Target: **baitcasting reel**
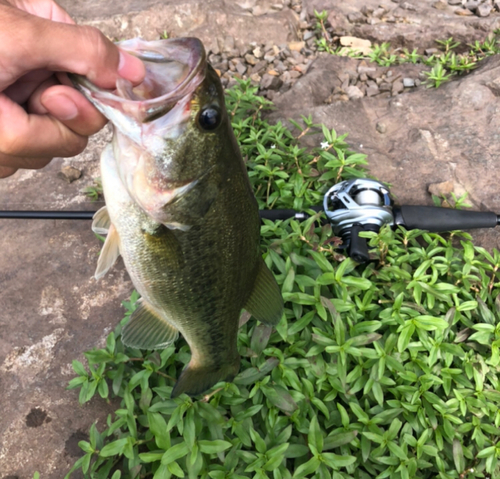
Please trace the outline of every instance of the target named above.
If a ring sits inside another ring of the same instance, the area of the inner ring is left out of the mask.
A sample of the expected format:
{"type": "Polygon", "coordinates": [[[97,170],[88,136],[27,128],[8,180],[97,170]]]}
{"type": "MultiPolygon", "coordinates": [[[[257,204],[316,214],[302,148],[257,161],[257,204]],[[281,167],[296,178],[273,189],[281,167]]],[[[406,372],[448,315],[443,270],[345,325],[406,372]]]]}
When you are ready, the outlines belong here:
{"type": "Polygon", "coordinates": [[[400,225],[408,229],[420,229],[432,232],[443,232],[461,229],[492,228],[500,224],[499,216],[492,212],[484,212],[459,210],[439,207],[403,205],[399,206],[394,205],[387,188],[380,182],[369,179],[352,179],[336,184],[325,193],[323,205],[325,213],[332,225],[334,234],[342,238],[343,243],[342,247],[347,249],[349,256],[357,262],[362,263],[369,261],[368,249],[366,239],[359,236],[361,231],[371,231],[378,232],[383,225],[388,224],[394,227],[400,225]]]}
{"type": "Polygon", "coordinates": [[[353,179],[336,184],[325,194],[323,204],[324,210],[333,228],[333,233],[342,238],[342,247],[347,249],[350,257],[361,264],[369,260],[369,254],[366,239],[359,236],[361,231],[371,231],[378,232],[383,225],[394,223],[392,208],[392,202],[387,188],[377,181],[369,179],[353,179]]]}

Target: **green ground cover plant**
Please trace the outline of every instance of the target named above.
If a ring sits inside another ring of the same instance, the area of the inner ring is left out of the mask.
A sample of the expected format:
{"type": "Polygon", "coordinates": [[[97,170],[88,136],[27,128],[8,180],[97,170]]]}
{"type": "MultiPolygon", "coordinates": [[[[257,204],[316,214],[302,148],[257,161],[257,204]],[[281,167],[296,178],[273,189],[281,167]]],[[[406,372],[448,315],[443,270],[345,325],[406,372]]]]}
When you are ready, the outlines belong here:
{"type": "Polygon", "coordinates": [[[500,52],[499,40],[500,30],[495,30],[482,42],[476,41],[472,44],[467,45],[467,50],[460,53],[455,52],[459,48],[463,49],[460,43],[451,38],[436,41],[439,51],[430,55],[419,54],[416,48],[410,52],[408,49],[392,48],[390,43],[375,44],[366,56],[342,46],[335,40],[331,38],[326,28],[328,11],[315,12],[317,23],[316,28],[318,37],[316,43],[318,50],[337,55],[348,55],[355,58],[365,58],[381,66],[387,67],[404,63],[420,64],[430,67],[430,71],[422,71],[426,78],[425,82],[427,86],[437,88],[455,75],[469,72],[476,67],[480,60],[500,52]]]}
{"type": "MultiPolygon", "coordinates": [[[[372,249],[373,262],[359,266],[336,249],[339,240],[331,235],[331,227],[320,222],[320,213],[305,221],[263,222],[262,231],[263,256],[282,287],[286,313],[275,330],[258,323],[243,313],[237,345],[242,356],[241,371],[232,383],[220,383],[203,397],[169,399],[174,381],[190,357],[189,348],[182,339],[163,351],[142,351],[123,347],[120,333],[138,298],[135,292],[125,304],[125,317],[107,339],[105,348],[85,352],[86,366],[76,359],[72,364],[77,375],[68,386],[78,389],[81,404],[93,399],[113,400],[118,409],[103,423],[91,425],[88,441],[80,441],[83,456],[73,466],[89,479],[187,478],[220,479],[305,479],[500,478],[500,273],[500,253],[474,246],[468,234],[457,232],[444,236],[417,231],[383,229],[378,233],[366,233],[372,249]]],[[[289,128],[280,123],[270,125],[263,114],[272,105],[246,80],[227,92],[228,108],[260,207],[305,209],[320,204],[325,191],[337,181],[365,175],[366,157],[349,149],[344,136],[313,124],[309,117],[289,128]],[[318,148],[311,151],[301,147],[300,138],[319,131],[318,148]]]]}

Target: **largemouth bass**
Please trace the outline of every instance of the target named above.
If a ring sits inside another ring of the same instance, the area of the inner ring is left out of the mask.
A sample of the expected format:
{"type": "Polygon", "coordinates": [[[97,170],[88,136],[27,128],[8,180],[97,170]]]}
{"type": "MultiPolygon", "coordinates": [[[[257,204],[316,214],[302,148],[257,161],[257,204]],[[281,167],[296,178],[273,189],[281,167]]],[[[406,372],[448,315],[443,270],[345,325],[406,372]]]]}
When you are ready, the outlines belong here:
{"type": "Polygon", "coordinates": [[[139,305],[124,328],[122,338],[125,345],[145,349],[165,348],[175,340],[180,332],[190,346],[192,357],[173,387],[172,398],[184,393],[197,396],[222,380],[231,381],[239,371],[240,359],[237,349],[238,325],[242,307],[266,325],[276,325],[282,316],[283,304],[279,286],[262,259],[259,246],[260,224],[258,208],[226,110],[222,88],[218,75],[208,63],[202,43],[193,37],[150,42],[136,39],[118,43],[121,48],[141,58],[146,66],[146,80],[137,87],[120,80],[115,91],[101,90],[84,78],[74,76],[73,81],[85,95],[113,124],[114,137],[101,154],[101,175],[106,206],[96,213],[93,224],[94,231],[108,234],[96,269],[96,279],[106,274],[120,253],[134,285],[141,296],[139,305]]]}

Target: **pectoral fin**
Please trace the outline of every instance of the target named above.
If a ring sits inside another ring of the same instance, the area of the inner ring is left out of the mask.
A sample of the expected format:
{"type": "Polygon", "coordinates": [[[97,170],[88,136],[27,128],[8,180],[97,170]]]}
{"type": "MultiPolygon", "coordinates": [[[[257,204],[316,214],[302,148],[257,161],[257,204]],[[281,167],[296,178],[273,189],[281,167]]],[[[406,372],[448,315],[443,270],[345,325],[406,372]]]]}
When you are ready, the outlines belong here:
{"type": "Polygon", "coordinates": [[[178,335],[177,329],[165,320],[159,317],[155,311],[146,303],[139,299],[138,307],[132,314],[130,320],[125,326],[122,333],[122,342],[127,346],[142,349],[164,349],[177,339],[178,335]]]}
{"type": "Polygon", "coordinates": [[[110,225],[106,239],[98,260],[97,267],[95,274],[95,279],[97,280],[104,276],[107,272],[113,265],[120,254],[119,249],[119,237],[117,232],[113,225],[110,225]]]}
{"type": "Polygon", "coordinates": [[[111,225],[111,223],[108,212],[106,206],[104,206],[95,213],[93,217],[92,227],[92,231],[97,234],[104,235],[108,234],[109,229],[111,225]]]}
{"type": "Polygon", "coordinates": [[[260,259],[259,271],[255,281],[252,293],[244,308],[263,324],[271,326],[277,325],[283,315],[283,301],[280,289],[272,273],[262,259],[260,259]]]}

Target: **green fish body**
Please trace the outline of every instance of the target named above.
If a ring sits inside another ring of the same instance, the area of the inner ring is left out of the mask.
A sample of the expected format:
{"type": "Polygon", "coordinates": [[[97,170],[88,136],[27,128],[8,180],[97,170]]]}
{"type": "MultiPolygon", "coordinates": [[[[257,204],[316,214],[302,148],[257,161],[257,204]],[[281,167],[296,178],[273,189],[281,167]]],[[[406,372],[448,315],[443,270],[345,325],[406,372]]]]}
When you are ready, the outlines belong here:
{"type": "Polygon", "coordinates": [[[225,109],[223,92],[217,73],[206,63],[203,45],[196,39],[180,39],[146,42],[138,39],[124,42],[120,46],[144,59],[147,70],[145,86],[119,85],[116,93],[102,92],[83,78],[74,79],[80,89],[114,124],[113,142],[106,147],[101,157],[101,175],[106,205],[94,217],[93,230],[108,235],[99,260],[96,277],[101,277],[121,254],[132,281],[141,296],[138,307],[123,330],[123,342],[129,346],[147,349],[165,348],[175,340],[180,332],[190,346],[191,360],[180,376],[172,392],[172,398],[184,393],[197,396],[222,380],[231,381],[239,371],[240,358],[237,349],[238,324],[242,307],[265,324],[276,325],[282,315],[283,305],[280,290],[261,256],[259,244],[260,224],[257,204],[252,192],[244,164],[225,109]]]}

